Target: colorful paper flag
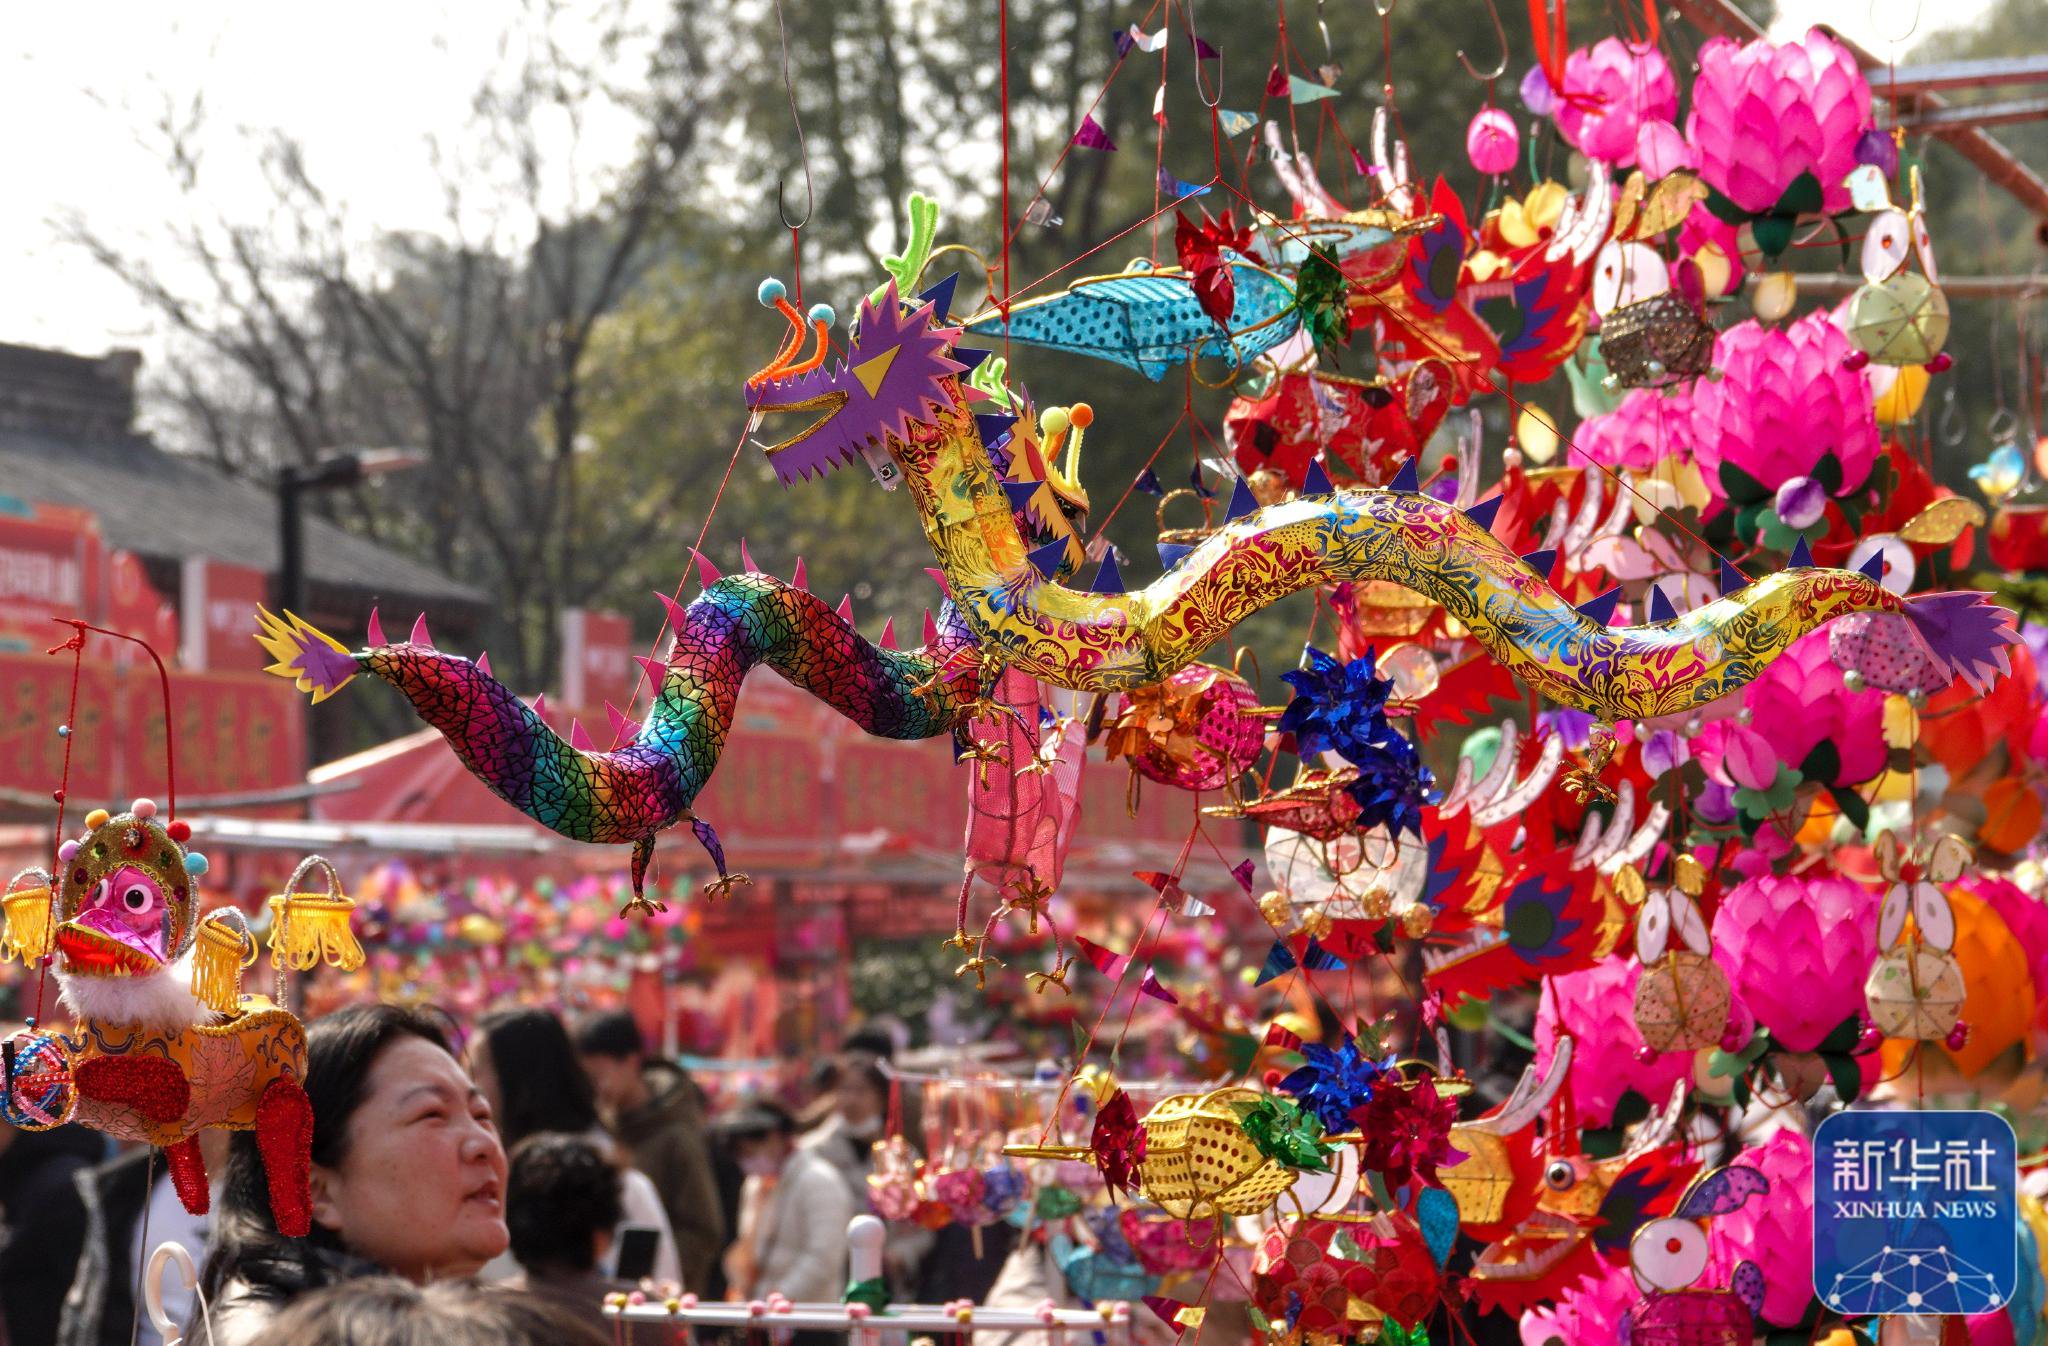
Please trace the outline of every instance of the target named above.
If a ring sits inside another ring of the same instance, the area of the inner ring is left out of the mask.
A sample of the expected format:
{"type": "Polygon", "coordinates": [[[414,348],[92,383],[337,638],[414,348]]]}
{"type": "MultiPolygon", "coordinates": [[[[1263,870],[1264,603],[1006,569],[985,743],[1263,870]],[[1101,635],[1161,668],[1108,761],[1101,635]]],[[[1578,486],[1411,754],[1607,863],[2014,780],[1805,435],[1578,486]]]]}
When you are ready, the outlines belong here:
{"type": "Polygon", "coordinates": [[[1204,60],[1220,59],[1220,52],[1211,44],[1197,34],[1191,32],[1190,35],[1197,60],[1204,60]]]}
{"type": "Polygon", "coordinates": [[[1356,147],[1352,147],[1350,152],[1355,170],[1359,176],[1373,176],[1373,169],[1367,162],[1363,155],[1356,147]]]}
{"type": "Polygon", "coordinates": [[[1148,467],[1141,472],[1135,480],[1133,490],[1156,497],[1164,497],[1165,489],[1153,469],[1148,467]]]}
{"type": "Polygon", "coordinates": [[[1253,859],[1245,858],[1231,868],[1231,874],[1245,893],[1249,895],[1253,894],[1255,869],[1253,859]]]}
{"type": "Polygon", "coordinates": [[[1338,91],[1325,85],[1315,83],[1298,76],[1289,75],[1287,92],[1291,103],[1298,105],[1305,104],[1337,96],[1338,91]]]}
{"type": "Polygon", "coordinates": [[[1161,193],[1171,200],[1178,200],[1206,194],[1212,189],[1206,184],[1199,185],[1180,180],[1162,167],[1158,173],[1158,186],[1161,193]]]}
{"type": "Polygon", "coordinates": [[[1261,986],[1295,969],[1298,965],[1295,957],[1283,942],[1276,941],[1269,951],[1254,986],[1261,986]]]}
{"type": "Polygon", "coordinates": [[[1216,111],[1218,119],[1225,136],[1233,138],[1257,126],[1258,118],[1255,112],[1220,108],[1216,111]]]}
{"type": "Polygon", "coordinates": [[[1156,33],[1148,36],[1138,24],[1132,24],[1126,29],[1117,31],[1112,35],[1118,56],[1125,56],[1134,48],[1149,53],[1156,53],[1163,49],[1168,39],[1168,31],[1164,27],[1156,33]]]}
{"type": "Polygon", "coordinates": [[[1081,124],[1072,137],[1072,143],[1077,146],[1111,152],[1115,152],[1118,147],[1091,114],[1085,114],[1081,124]]]}
{"type": "Polygon", "coordinates": [[[1269,1024],[1264,1039],[1264,1044],[1281,1050],[1298,1051],[1304,1044],[1302,1038],[1276,1021],[1269,1024]]]}
{"type": "Polygon", "coordinates": [[[1328,951],[1316,939],[1310,938],[1301,959],[1301,964],[1305,969],[1313,971],[1327,971],[1342,970],[1347,966],[1346,962],[1328,951]]]}
{"type": "Polygon", "coordinates": [[[1158,980],[1154,971],[1148,968],[1141,980],[1139,992],[1168,1004],[1175,1005],[1179,1004],[1179,996],[1158,980]]]}
{"type": "Polygon", "coordinates": [[[1270,69],[1264,92],[1269,97],[1287,97],[1290,93],[1289,75],[1277,61],[1270,69]]]}
{"type": "Polygon", "coordinates": [[[1086,959],[1102,975],[1113,978],[1120,977],[1129,963],[1129,956],[1117,953],[1084,937],[1077,936],[1076,941],[1086,959]]]}

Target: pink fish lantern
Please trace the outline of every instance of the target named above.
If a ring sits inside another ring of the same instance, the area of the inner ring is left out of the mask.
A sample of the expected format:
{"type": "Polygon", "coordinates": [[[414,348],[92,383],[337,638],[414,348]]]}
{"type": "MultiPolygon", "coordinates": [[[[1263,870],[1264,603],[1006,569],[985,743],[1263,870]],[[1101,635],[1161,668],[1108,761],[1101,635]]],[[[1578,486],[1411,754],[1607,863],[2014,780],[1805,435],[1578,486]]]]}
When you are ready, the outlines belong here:
{"type": "Polygon", "coordinates": [[[1939,667],[1905,616],[1888,613],[1853,613],[1831,623],[1828,629],[1829,652],[1852,686],[1911,696],[1926,696],[1946,688],[1951,678],[1939,667]]]}
{"type": "Polygon", "coordinates": [[[1677,82],[1669,65],[1655,45],[1638,47],[1611,36],[1590,47],[1572,51],[1566,62],[1563,85],[1551,115],[1565,140],[1588,157],[1624,167],[1636,164],[1641,126],[1647,122],[1669,122],[1677,115],[1677,82]]]}
{"type": "Polygon", "coordinates": [[[1474,116],[1468,127],[1466,146],[1470,161],[1478,171],[1492,176],[1507,173],[1514,167],[1519,149],[1519,133],[1513,118],[1499,107],[1488,106],[1474,116]]]}
{"type": "Polygon", "coordinates": [[[1776,211],[1788,188],[1803,174],[1810,174],[1820,189],[1820,208],[1834,214],[1851,206],[1844,179],[1857,165],[1857,142],[1872,120],[1871,90],[1852,55],[1816,27],[1796,41],[1777,43],[1762,39],[1739,45],[1727,38],[1714,38],[1700,49],[1686,134],[1699,155],[1702,178],[1744,212],[1761,213],[1776,211]]]}
{"type": "Polygon", "coordinates": [[[994,739],[1003,746],[993,761],[975,763],[969,773],[969,817],[966,841],[966,872],[1001,888],[1029,880],[1046,890],[1057,888],[1079,815],[1079,791],[1085,743],[1084,729],[1074,717],[1042,723],[1042,688],[1027,673],[1006,669],[995,689],[996,698],[1016,712],[973,723],[969,732],[979,740],[994,739]]]}

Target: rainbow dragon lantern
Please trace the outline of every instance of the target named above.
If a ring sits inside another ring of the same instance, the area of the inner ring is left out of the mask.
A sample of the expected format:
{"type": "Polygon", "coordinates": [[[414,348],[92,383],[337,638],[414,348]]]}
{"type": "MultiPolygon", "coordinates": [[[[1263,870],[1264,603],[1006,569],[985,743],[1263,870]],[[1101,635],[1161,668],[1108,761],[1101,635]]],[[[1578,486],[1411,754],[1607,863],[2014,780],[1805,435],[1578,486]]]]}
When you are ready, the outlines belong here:
{"type": "MultiPolygon", "coordinates": [[[[160,819],[155,802],[141,798],[124,813],[89,812],[84,833],[57,848],[58,875],[32,869],[14,878],[5,897],[7,949],[29,965],[53,966],[62,1001],[76,1019],[68,1034],[37,1030],[5,1044],[7,1086],[0,1112],[23,1129],[47,1129],[69,1121],[164,1149],[174,1189],[188,1212],[206,1214],[210,1191],[196,1134],[207,1127],[255,1131],[276,1224],[289,1237],[309,1232],[312,1113],[302,1082],[307,1065],[305,1028],[293,1014],[268,998],[240,993],[241,972],[257,958],[255,942],[239,912],[229,907],[200,917],[196,879],[206,871],[205,857],[184,847],[189,825],[160,819]]],[[[301,897],[296,874],[285,895],[274,899],[273,961],[305,969],[324,957],[341,967],[359,966],[363,955],[346,927],[351,902],[335,889],[329,897],[301,897]]],[[[326,864],[315,856],[299,872],[326,864]]]]}
{"type": "Polygon", "coordinates": [[[812,593],[762,573],[722,577],[704,563],[705,590],[685,608],[669,604],[674,633],[654,705],[635,739],[614,751],[583,750],[556,734],[531,707],[473,662],[416,638],[351,650],[292,615],[261,614],[259,638],[280,674],[320,701],[366,671],[397,686],[478,778],[528,816],[573,840],[631,845],[635,908],[658,833],[686,820],[719,868],[714,895],[745,877],[727,873],[716,831],[689,810],[717,763],[745,674],[763,662],[873,734],[909,740],[954,733],[965,756],[987,756],[965,727],[1000,711],[994,692],[1003,670],[1017,670],[1053,686],[1096,693],[1150,687],[1185,667],[1251,613],[1308,586],[1372,579],[1406,587],[1440,605],[1511,672],[1550,699],[1610,721],[1691,711],[1742,687],[1797,638],[1848,612],[1903,612],[1939,667],[1976,684],[2004,665],[2011,615],[1969,592],[1899,598],[1866,572],[1796,563],[1676,618],[1610,628],[1611,600],[1575,607],[1489,530],[1498,496],[1464,511],[1420,492],[1412,462],[1388,488],[1315,491],[1265,508],[1234,509],[1229,520],[1151,584],[1127,593],[1107,561],[1087,588],[1072,584],[1080,549],[1065,535],[1034,549],[1019,526],[1011,417],[972,409],[987,390],[963,376],[988,353],[956,349],[960,331],[939,326],[950,281],[913,304],[900,303],[893,283],[862,305],[843,360],[827,359],[830,309],[800,313],[771,281],[761,293],[792,325],[777,359],[748,382],[746,400],[756,417],[800,413],[809,424],[765,451],[785,484],[862,459],[886,488],[903,482],[943,573],[949,597],[918,650],[878,647],[812,593]]]}

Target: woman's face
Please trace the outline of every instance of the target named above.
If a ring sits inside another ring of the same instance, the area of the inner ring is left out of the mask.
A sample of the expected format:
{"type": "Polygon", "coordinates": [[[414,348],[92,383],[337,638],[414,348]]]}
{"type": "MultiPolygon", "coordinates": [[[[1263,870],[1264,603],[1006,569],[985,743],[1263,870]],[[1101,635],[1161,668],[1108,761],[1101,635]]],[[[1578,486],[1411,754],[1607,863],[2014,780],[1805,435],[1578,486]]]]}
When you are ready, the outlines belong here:
{"type": "Polygon", "coordinates": [[[503,1202],[507,1163],[483,1095],[452,1056],[424,1039],[405,1034],[386,1045],[372,1062],[363,1101],[348,1121],[345,1157],[337,1167],[313,1166],[313,1216],[354,1253],[413,1280],[472,1275],[509,1245],[503,1202]]]}

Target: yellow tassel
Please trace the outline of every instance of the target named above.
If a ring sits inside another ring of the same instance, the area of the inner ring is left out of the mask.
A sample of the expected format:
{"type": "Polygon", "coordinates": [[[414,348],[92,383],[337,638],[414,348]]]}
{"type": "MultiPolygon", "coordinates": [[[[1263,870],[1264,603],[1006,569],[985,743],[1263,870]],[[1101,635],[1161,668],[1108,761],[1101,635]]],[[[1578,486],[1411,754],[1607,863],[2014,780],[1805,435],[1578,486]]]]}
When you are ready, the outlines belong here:
{"type": "Polygon", "coordinates": [[[0,905],[5,914],[5,933],[0,938],[0,963],[10,956],[18,956],[24,965],[33,967],[53,949],[52,907],[53,903],[49,875],[42,870],[25,870],[12,880],[0,905]],[[25,881],[31,886],[16,887],[25,881]]]}
{"type": "Polygon", "coordinates": [[[241,972],[257,957],[254,941],[245,929],[236,929],[230,920],[210,919],[202,922],[198,928],[193,966],[192,991],[203,1003],[224,1014],[235,1014],[241,1007],[241,972]]]}
{"type": "Polygon", "coordinates": [[[323,896],[295,893],[272,896],[269,903],[272,913],[270,944],[273,967],[287,966],[302,973],[311,970],[323,962],[342,971],[354,971],[365,963],[365,955],[349,924],[356,903],[344,896],[323,896]]]}

